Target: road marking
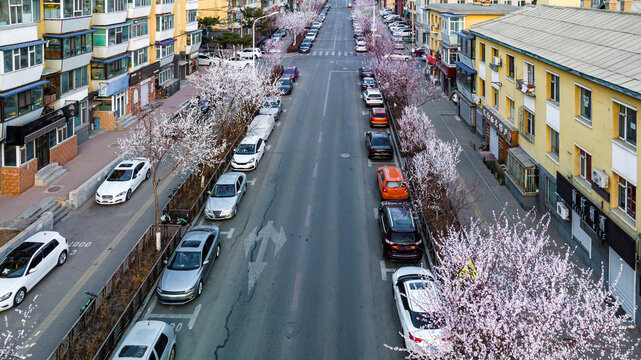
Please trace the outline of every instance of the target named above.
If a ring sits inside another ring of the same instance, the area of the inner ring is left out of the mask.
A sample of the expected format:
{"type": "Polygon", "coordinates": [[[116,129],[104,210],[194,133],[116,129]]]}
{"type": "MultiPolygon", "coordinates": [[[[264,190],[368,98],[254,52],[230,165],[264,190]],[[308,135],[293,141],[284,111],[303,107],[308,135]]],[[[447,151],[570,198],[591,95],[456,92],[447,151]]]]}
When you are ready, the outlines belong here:
{"type": "Polygon", "coordinates": [[[387,281],[387,273],[390,272],[392,273],[396,271],[396,269],[392,268],[387,268],[385,265],[385,261],[381,259],[380,264],[381,272],[381,276],[383,281],[387,281]]]}
{"type": "Polygon", "coordinates": [[[174,319],[189,319],[188,326],[188,330],[192,330],[196,320],[202,307],[202,304],[197,305],[193,313],[189,314],[152,314],[151,311],[155,304],[154,300],[151,307],[146,311],[145,319],[153,318],[174,319]]]}
{"type": "Polygon", "coordinates": [[[188,324],[188,329],[191,330],[192,330],[193,327],[200,311],[202,307],[202,304],[199,304],[195,309],[194,313],[193,313],[191,318],[188,324]]]}
{"type": "Polygon", "coordinates": [[[286,112],[287,110],[288,109],[283,109],[282,112],[286,112]]]}
{"type": "Polygon", "coordinates": [[[271,144],[270,144],[266,146],[266,150],[269,151],[271,148],[271,144]]]}
{"type": "Polygon", "coordinates": [[[221,231],[220,234],[223,235],[227,235],[225,236],[229,239],[231,239],[235,230],[235,228],[232,228],[228,231],[221,231]]]}
{"type": "Polygon", "coordinates": [[[255,178],[251,180],[246,181],[248,182],[247,183],[253,186],[254,184],[255,186],[256,178],[255,178]]]}
{"type": "Polygon", "coordinates": [[[322,130],[319,134],[318,141],[318,143],[322,143],[322,139],[323,133],[322,130]]]}
{"type": "MultiPolygon", "coordinates": [[[[106,259],[112,252],[108,250],[102,252],[98,257],[75,283],[75,284],[58,303],[55,307],[34,331],[31,341],[35,343],[44,332],[44,330],[49,328],[57,317],[61,314],[62,310],[66,307],[81,293],[81,289],[85,287],[87,282],[99,268],[106,259]]],[[[109,244],[104,248],[109,249],[114,249],[125,236],[130,234],[132,228],[139,223],[141,217],[146,214],[146,210],[154,204],[154,198],[150,197],[148,200],[123,228],[109,244]]],[[[159,187],[159,193],[163,192],[170,186],[171,178],[159,187]]]]}
{"type": "Polygon", "coordinates": [[[361,112],[363,116],[367,115],[368,113],[368,112],[364,110],[361,112]]]}
{"type": "Polygon", "coordinates": [[[374,218],[377,219],[379,218],[379,215],[378,208],[374,208],[373,211],[374,209],[374,218]]]}
{"type": "Polygon", "coordinates": [[[329,55],[329,51],[326,51],[325,54],[325,56],[328,56],[329,55]]]}
{"type": "Polygon", "coordinates": [[[316,163],[313,170],[313,178],[316,178],[317,174],[318,163],[316,163]]]}
{"type": "Polygon", "coordinates": [[[307,208],[307,211],[305,221],[305,227],[309,227],[311,222],[311,206],[310,204],[307,208]]]}
{"type": "Polygon", "coordinates": [[[299,294],[300,289],[301,273],[299,273],[301,272],[297,273],[296,278],[293,296],[291,308],[292,312],[297,310],[299,294]]]}
{"type": "Polygon", "coordinates": [[[244,240],[244,249],[246,257],[250,254],[250,252],[255,246],[256,242],[261,241],[260,246],[255,261],[252,261],[251,257],[249,258],[248,267],[248,293],[250,293],[256,284],[262,272],[267,264],[264,260],[266,248],[269,242],[272,241],[275,247],[273,258],[276,257],[280,249],[287,241],[282,225],[279,232],[273,225],[273,221],[268,221],[266,226],[256,233],[257,228],[254,228],[244,240]]]}
{"type": "Polygon", "coordinates": [[[276,127],[280,127],[281,126],[281,122],[277,122],[276,125],[276,127]]]}
{"type": "Polygon", "coordinates": [[[334,56],[335,54],[334,50],[333,52],[332,50],[331,55],[334,56]]]}
{"type": "Polygon", "coordinates": [[[372,162],[368,157],[367,161],[368,167],[372,167],[372,162]]]}

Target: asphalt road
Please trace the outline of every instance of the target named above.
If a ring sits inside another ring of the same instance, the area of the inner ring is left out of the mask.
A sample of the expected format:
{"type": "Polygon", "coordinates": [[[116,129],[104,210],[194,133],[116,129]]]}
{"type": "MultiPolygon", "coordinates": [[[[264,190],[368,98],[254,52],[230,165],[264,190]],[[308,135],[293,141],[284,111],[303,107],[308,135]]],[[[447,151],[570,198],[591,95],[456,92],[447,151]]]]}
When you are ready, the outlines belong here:
{"type": "Polygon", "coordinates": [[[392,295],[391,272],[400,265],[382,261],[380,240],[375,211],[380,201],[375,175],[377,167],[387,163],[367,161],[363,132],[369,130],[366,109],[360,97],[358,69],[367,57],[354,51],[349,8],[340,0],[334,2],[310,54],[297,54],[283,58],[283,65],[297,65],[301,73],[291,96],[283,98],[285,112],[268,141],[269,147],[257,170],[248,173],[249,188],[234,218],[223,222],[198,221],[220,226],[223,240],[222,254],[205,284],[202,296],[185,306],[163,306],[153,297],[142,318],[165,320],[177,329],[177,359],[400,359],[404,354],[387,349],[384,345],[401,346],[400,327],[392,295]]]}

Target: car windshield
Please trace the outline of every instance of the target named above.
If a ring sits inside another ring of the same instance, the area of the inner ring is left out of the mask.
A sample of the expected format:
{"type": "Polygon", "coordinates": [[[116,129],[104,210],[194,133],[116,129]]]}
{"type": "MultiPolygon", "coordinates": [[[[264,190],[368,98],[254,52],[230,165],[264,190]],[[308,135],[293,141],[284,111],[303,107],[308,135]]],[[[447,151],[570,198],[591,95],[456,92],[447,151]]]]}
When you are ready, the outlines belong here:
{"type": "Polygon", "coordinates": [[[192,251],[187,252],[185,251],[177,251],[171,259],[167,268],[171,270],[194,270],[199,268],[200,264],[200,252],[192,251]]]}
{"type": "Polygon", "coordinates": [[[392,232],[391,238],[390,241],[396,244],[413,244],[416,242],[415,237],[413,232],[392,232]]]}
{"type": "Polygon", "coordinates": [[[370,78],[371,79],[366,79],[368,78],[364,79],[364,83],[368,85],[374,84],[374,80],[370,78]]]}
{"type": "Polygon", "coordinates": [[[388,139],[385,137],[373,137],[372,140],[372,146],[387,147],[391,146],[390,145],[389,139],[388,139]]]}
{"type": "Polygon", "coordinates": [[[294,75],[295,73],[295,69],[286,69],[284,72],[285,75],[294,75]]]}
{"type": "Polygon", "coordinates": [[[127,345],[122,348],[122,349],[118,355],[118,357],[123,358],[142,358],[147,350],[147,346],[141,345],[127,345]]]}
{"type": "Polygon", "coordinates": [[[373,113],[373,117],[376,118],[385,118],[387,117],[385,113],[373,113]]]}
{"type": "Polygon", "coordinates": [[[215,187],[213,195],[215,197],[232,197],[235,195],[235,191],[234,186],[233,184],[216,184],[215,187]]]}
{"type": "Polygon", "coordinates": [[[383,97],[379,94],[369,94],[368,97],[374,99],[379,99],[383,97]]]}
{"type": "Polygon", "coordinates": [[[108,181],[114,182],[127,181],[131,180],[133,172],[132,170],[116,169],[114,169],[108,177],[107,180],[108,181]]]}
{"type": "Polygon", "coordinates": [[[236,154],[243,155],[251,155],[255,153],[255,145],[253,144],[240,144],[237,149],[236,154]]]}
{"type": "Polygon", "coordinates": [[[287,78],[282,78],[279,80],[281,85],[290,85],[291,83],[291,79],[287,78]]]}
{"type": "Polygon", "coordinates": [[[14,278],[22,276],[25,271],[29,261],[33,255],[39,248],[43,244],[32,242],[24,242],[10,252],[7,256],[0,264],[0,278],[14,278]]]}

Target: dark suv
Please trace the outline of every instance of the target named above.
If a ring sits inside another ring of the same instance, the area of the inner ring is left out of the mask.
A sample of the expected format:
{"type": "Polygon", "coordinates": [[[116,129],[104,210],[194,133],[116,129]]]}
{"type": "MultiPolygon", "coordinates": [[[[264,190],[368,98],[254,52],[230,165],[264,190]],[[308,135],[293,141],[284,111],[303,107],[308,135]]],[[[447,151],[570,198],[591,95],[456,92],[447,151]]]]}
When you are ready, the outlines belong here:
{"type": "Polygon", "coordinates": [[[412,211],[411,206],[408,202],[390,201],[382,201],[379,207],[379,226],[381,237],[383,252],[383,256],[390,259],[401,260],[419,260],[423,253],[422,241],[416,228],[412,211]]]}

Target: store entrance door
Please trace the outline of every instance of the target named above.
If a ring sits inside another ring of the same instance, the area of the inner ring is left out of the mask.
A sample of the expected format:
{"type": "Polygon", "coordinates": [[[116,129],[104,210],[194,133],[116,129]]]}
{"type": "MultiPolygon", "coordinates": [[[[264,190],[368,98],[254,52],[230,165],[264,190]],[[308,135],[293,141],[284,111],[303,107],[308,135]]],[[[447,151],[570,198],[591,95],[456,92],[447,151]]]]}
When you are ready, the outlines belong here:
{"type": "Polygon", "coordinates": [[[41,169],[48,164],[50,160],[49,155],[50,154],[49,147],[49,134],[45,134],[45,135],[38,137],[35,141],[36,152],[35,154],[37,158],[38,169],[41,169]]]}

